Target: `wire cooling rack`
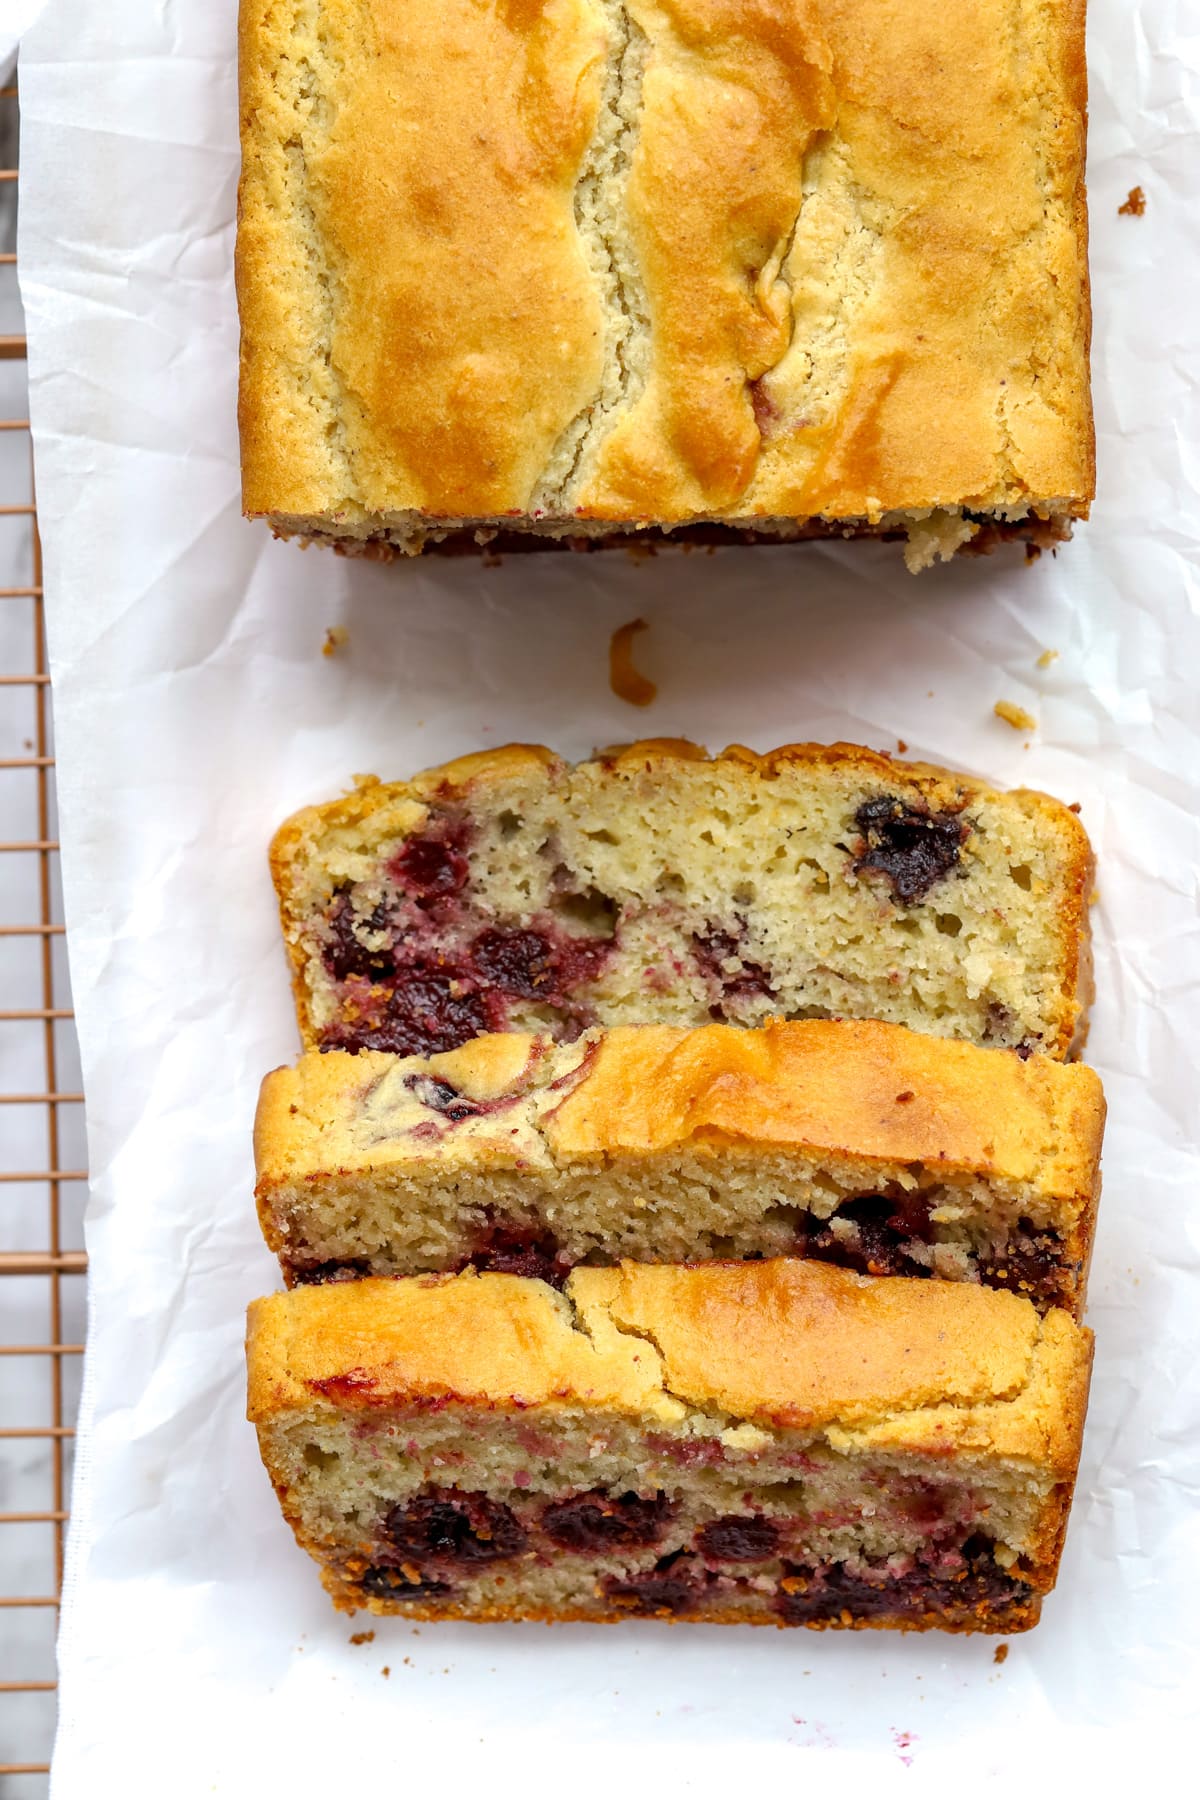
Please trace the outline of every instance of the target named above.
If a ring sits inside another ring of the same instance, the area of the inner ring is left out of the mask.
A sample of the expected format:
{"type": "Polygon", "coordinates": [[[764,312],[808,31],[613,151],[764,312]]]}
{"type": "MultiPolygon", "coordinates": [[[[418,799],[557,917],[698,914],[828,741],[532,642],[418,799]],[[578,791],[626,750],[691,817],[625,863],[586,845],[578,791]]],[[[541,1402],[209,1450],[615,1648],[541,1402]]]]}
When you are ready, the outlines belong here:
{"type": "Polygon", "coordinates": [[[16,270],[18,104],[15,85],[0,89],[0,874],[0,1793],[8,1800],[45,1796],[56,1705],[54,1652],[85,1314],[82,1214],[86,1187],[82,1102],[62,926],[49,685],[45,649],[41,561],[33,487],[25,345],[16,270]]]}

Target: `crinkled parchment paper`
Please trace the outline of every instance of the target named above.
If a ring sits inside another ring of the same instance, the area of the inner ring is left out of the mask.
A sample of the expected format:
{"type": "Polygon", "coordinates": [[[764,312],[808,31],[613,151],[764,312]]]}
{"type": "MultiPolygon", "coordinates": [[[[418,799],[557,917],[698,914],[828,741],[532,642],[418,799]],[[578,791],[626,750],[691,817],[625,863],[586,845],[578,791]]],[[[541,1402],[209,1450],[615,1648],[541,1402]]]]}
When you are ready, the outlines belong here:
{"type": "Polygon", "coordinates": [[[707,1793],[971,1789],[1157,1778],[1178,1793],[1192,1771],[1200,1609],[1200,1275],[1195,1128],[1200,1031],[1200,940],[1196,920],[1200,513],[1196,296],[1200,289],[1200,39],[1173,0],[1095,0],[1092,10],[1092,202],[1100,488],[1093,524],[1029,569],[1015,552],[908,577],[897,549],[870,545],[738,551],[360,565],[278,543],[241,519],[234,415],[237,330],[231,280],[237,154],[233,0],[53,0],[22,48],[22,259],[54,679],[66,905],[90,1121],[92,1318],[61,1641],[62,1699],[55,1800],[417,1791],[707,1793]],[[280,1519],[243,1416],[242,1310],[277,1280],[252,1216],[250,1126],[259,1077],[297,1050],[264,847],[283,815],[370,769],[392,777],[479,745],[539,738],[572,755],[639,734],[689,734],[710,745],[851,737],[1077,800],[1099,850],[1097,1006],[1089,1052],[1107,1081],[1111,1118],[1090,1314],[1099,1346],[1082,1476],[1060,1582],[1039,1629],[995,1664],[992,1642],[673,1628],[421,1627],[376,1620],[374,1642],[354,1647],[280,1519]],[[609,634],[637,615],[650,622],[637,651],[660,696],[637,714],[607,688],[609,634]],[[1036,732],[1014,732],[991,712],[1003,697],[1036,716],[1036,732]],[[1117,214],[1134,184],[1147,194],[1142,218],[1117,214]],[[335,656],[320,653],[333,625],[348,633],[335,656]]]}

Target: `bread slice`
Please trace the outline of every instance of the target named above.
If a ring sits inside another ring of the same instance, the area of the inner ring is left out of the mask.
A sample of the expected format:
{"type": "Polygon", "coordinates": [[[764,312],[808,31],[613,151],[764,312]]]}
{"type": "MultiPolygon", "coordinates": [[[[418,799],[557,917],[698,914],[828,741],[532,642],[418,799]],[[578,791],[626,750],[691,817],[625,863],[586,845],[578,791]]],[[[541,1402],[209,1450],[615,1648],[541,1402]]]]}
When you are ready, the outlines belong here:
{"type": "Polygon", "coordinates": [[[512,746],[468,757],[400,783],[365,782],[345,798],[298,813],[275,836],[272,858],[305,1046],[431,1055],[493,1030],[544,1030],[568,1039],[592,1024],[757,1024],[772,1016],[878,1018],[941,1035],[1064,1058],[1080,1047],[1090,992],[1088,909],[1093,864],[1087,837],[1072,810],[1034,791],[996,792],[967,776],[845,745],[795,745],[761,756],[735,746],[714,759],[685,742],[650,740],[572,767],[542,747],[512,746]]]}
{"type": "Polygon", "coordinates": [[[315,1051],[266,1077],[255,1133],[260,1219],[289,1282],[476,1268],[538,1275],[560,1286],[575,1263],[806,1255],[876,1274],[928,1275],[1005,1287],[1080,1315],[1096,1211],[1104,1105],[1100,1080],[1090,1068],[950,1042],[876,1022],[808,1021],[744,1030],[729,1026],[597,1028],[570,1045],[518,1032],[491,1035],[430,1059],[315,1051]]]}
{"type": "Polygon", "coordinates": [[[338,1607],[421,1618],[610,1620],[650,1616],[728,1623],[1014,1631],[1033,1625],[1056,1575],[1080,1448],[1092,1337],[1059,1310],[1041,1316],[1026,1299],[974,1286],[863,1277],[814,1262],[576,1269],[562,1295],[537,1280],[490,1273],[306,1287],[255,1302],[249,1312],[249,1414],[286,1516],[338,1607]]]}

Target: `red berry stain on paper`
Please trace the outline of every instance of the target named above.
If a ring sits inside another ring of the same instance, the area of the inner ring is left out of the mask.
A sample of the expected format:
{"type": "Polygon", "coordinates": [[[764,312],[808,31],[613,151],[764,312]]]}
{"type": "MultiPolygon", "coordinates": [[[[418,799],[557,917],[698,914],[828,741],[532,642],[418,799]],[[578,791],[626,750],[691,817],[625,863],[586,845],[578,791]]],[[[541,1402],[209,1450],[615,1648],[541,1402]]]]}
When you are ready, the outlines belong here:
{"type": "Polygon", "coordinates": [[[917,1741],[916,1734],[892,1727],[891,1734],[899,1757],[906,1767],[911,1767],[914,1759],[913,1747],[917,1741]]]}
{"type": "Polygon", "coordinates": [[[823,1722],[816,1720],[812,1721],[793,1715],[793,1723],[803,1729],[808,1734],[800,1740],[803,1747],[821,1749],[837,1749],[836,1742],[831,1732],[823,1722]]]}

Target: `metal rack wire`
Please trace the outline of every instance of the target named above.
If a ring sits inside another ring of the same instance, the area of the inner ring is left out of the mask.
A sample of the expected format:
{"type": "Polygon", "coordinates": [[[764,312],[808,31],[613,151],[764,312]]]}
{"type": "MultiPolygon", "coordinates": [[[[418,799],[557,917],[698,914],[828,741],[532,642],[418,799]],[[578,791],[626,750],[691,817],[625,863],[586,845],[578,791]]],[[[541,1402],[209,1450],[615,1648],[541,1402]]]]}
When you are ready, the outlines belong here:
{"type": "Polygon", "coordinates": [[[54,1653],[84,1319],[86,1259],[80,1245],[84,1194],[82,1104],[67,976],[59,884],[52,731],[44,629],[42,577],[27,412],[26,352],[16,283],[17,89],[0,88],[0,497],[3,567],[17,572],[18,585],[0,587],[0,1015],[0,1776],[0,1789],[14,1800],[45,1794],[55,1713],[54,1653]]]}

